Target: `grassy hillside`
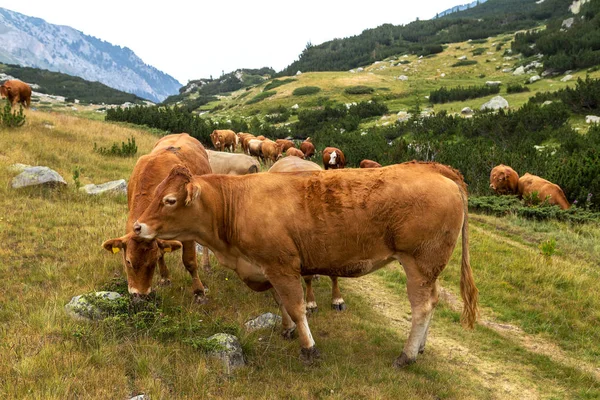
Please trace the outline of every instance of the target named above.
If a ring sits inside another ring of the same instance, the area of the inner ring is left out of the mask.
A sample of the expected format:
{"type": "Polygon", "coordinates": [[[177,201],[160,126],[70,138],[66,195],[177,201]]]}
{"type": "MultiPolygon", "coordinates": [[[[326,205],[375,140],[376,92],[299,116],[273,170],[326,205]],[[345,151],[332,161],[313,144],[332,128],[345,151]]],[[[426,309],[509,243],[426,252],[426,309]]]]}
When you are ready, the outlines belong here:
{"type": "Polygon", "coordinates": [[[56,72],[41,69],[8,64],[0,64],[0,72],[4,73],[29,83],[40,85],[34,91],[41,93],[66,97],[68,102],[72,102],[76,99],[82,102],[100,104],[104,103],[109,104],[122,104],[126,102],[144,104],[145,100],[133,94],[124,92],[107,86],[99,82],[91,82],[78,77],[56,72]]]}
{"type": "Polygon", "coordinates": [[[443,296],[431,328],[427,350],[412,367],[398,371],[390,366],[405,342],[410,320],[403,269],[396,263],[368,277],[341,280],[341,287],[349,310],[340,314],[329,309],[330,282],[322,278],[315,287],[320,311],[310,319],[311,328],[322,355],[320,363],[307,368],[298,361],[298,342],[282,340],[277,329],[246,333],[242,323],[259,314],[278,311],[270,295],[251,292],[233,273],[213,263],[213,273],[201,276],[209,288],[210,304],[203,306],[192,304],[191,281],[176,252],[166,258],[174,284],[159,289],[148,311],[136,314],[134,309],[99,323],[75,322],[64,313],[64,306],[72,296],[106,288],[124,289],[121,259],[100,248],[103,240],[122,234],[127,212],[125,197],[87,197],[74,190],[72,172],[77,166],[82,170],[81,183],[99,183],[129,176],[136,159],[105,157],[93,151],[94,142],[104,145],[134,137],[141,155],[148,152],[158,137],[142,130],[60,114],[29,110],[25,127],[0,134],[0,207],[4,210],[0,217],[0,279],[0,359],[0,398],[124,398],[143,393],[153,398],[322,398],[489,399],[540,398],[591,399],[600,397],[600,373],[596,367],[600,351],[600,305],[597,261],[600,256],[600,225],[579,225],[471,215],[471,257],[482,306],[482,321],[472,333],[459,326],[459,248],[442,276],[443,296]],[[6,168],[15,162],[49,166],[63,175],[70,185],[60,192],[37,190],[14,191],[8,183],[14,174],[6,168]],[[249,364],[228,376],[218,362],[204,355],[201,339],[220,331],[234,332],[240,338],[249,364]],[[547,257],[542,256],[539,246],[550,239],[556,240],[556,249],[547,257]]]}

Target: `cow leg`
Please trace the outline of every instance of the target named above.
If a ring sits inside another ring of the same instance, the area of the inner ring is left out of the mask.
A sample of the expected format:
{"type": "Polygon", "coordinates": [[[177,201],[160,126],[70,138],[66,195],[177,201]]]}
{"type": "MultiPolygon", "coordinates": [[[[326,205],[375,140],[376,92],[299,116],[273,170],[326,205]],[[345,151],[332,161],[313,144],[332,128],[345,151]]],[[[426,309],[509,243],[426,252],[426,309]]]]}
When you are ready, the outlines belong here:
{"type": "Polygon", "coordinates": [[[171,284],[170,275],[169,271],[164,260],[164,256],[160,256],[158,260],[159,269],[161,278],[159,282],[160,287],[161,286],[167,286],[171,284]]]}
{"type": "Polygon", "coordinates": [[[210,252],[207,246],[202,246],[202,266],[205,273],[211,273],[212,271],[210,264],[210,252]]]}
{"type": "Polygon", "coordinates": [[[288,275],[284,276],[270,277],[269,280],[280,297],[282,303],[292,320],[296,325],[298,332],[301,348],[300,359],[307,364],[312,364],[319,354],[315,346],[315,343],[309,328],[304,301],[304,295],[302,285],[299,276],[288,275]]]}
{"type": "Polygon", "coordinates": [[[194,295],[194,299],[196,303],[205,304],[208,300],[205,295],[206,290],[198,275],[198,269],[196,252],[195,241],[183,241],[182,259],[185,267],[192,277],[192,287],[194,295]]]}
{"type": "Polygon", "coordinates": [[[411,305],[412,321],[411,331],[402,353],[394,362],[394,366],[400,368],[415,362],[419,351],[424,348],[428,327],[433,313],[434,303],[433,299],[437,297],[435,278],[428,277],[423,275],[415,259],[409,257],[402,259],[402,264],[405,270],[407,277],[407,289],[409,300],[411,305]]]}
{"type": "Polygon", "coordinates": [[[332,309],[339,311],[343,311],[347,308],[340,291],[338,283],[338,277],[334,276],[330,276],[332,283],[332,309]]]}
{"type": "Polygon", "coordinates": [[[308,315],[318,312],[318,308],[312,286],[312,282],[314,277],[313,275],[303,277],[306,284],[306,310],[308,315]]]}
{"type": "MultiPolygon", "coordinates": [[[[432,318],[431,316],[430,318],[425,331],[424,336],[419,347],[419,354],[423,354],[425,350],[425,347],[432,318]]],[[[437,305],[439,300],[438,294],[437,281],[437,279],[434,284],[433,293],[431,300],[432,302],[432,315],[433,317],[433,311],[437,305]]]]}
{"type": "Polygon", "coordinates": [[[289,314],[285,308],[281,299],[281,298],[274,288],[271,291],[274,298],[280,308],[282,316],[282,334],[283,338],[288,339],[292,339],[296,330],[296,325],[291,318],[289,314]]]}

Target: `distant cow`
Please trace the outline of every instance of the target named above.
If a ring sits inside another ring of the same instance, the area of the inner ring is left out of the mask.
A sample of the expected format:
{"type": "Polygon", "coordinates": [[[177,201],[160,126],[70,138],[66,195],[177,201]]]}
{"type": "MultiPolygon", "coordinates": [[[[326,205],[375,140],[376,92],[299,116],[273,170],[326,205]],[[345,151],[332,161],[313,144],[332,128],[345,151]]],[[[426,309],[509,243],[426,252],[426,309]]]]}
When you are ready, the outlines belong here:
{"type": "Polygon", "coordinates": [[[310,140],[310,138],[307,138],[306,140],[302,142],[300,146],[300,150],[304,153],[306,159],[310,159],[315,153],[315,148],[313,144],[310,140]]]}
{"type": "Polygon", "coordinates": [[[238,141],[238,137],[233,130],[215,130],[211,133],[210,137],[214,147],[220,151],[225,151],[225,149],[229,149],[231,152],[235,152],[238,141]]]}
{"type": "Polygon", "coordinates": [[[194,240],[212,250],[221,264],[234,270],[252,290],[262,291],[274,288],[273,295],[280,305],[284,337],[290,337],[297,328],[301,349],[301,359],[310,364],[319,355],[307,321],[301,276],[315,274],[346,277],[358,277],[379,269],[393,261],[399,261],[406,272],[406,283],[411,309],[412,327],[402,353],[394,362],[395,367],[410,365],[424,349],[433,312],[438,300],[437,278],[448,263],[460,234],[462,238],[460,286],[463,303],[462,323],[472,328],[477,318],[478,292],[474,282],[469,257],[467,189],[461,174],[457,171],[440,164],[411,162],[374,169],[359,170],[351,169],[288,174],[284,173],[261,173],[236,177],[216,174],[193,176],[186,167],[176,166],[158,187],[154,198],[134,226],[135,233],[146,239],[162,238],[167,239],[194,240]]]}
{"type": "MultiPolygon", "coordinates": [[[[303,156],[302,152],[297,149],[288,149],[291,150],[295,150],[301,153],[302,157],[289,157],[283,158],[278,161],[270,168],[268,172],[275,173],[283,173],[318,171],[322,171],[322,168],[317,164],[313,162],[301,159],[303,156]]],[[[333,310],[342,311],[346,309],[346,305],[342,297],[338,282],[338,276],[331,276],[332,286],[332,301],[331,306],[333,310]]],[[[304,277],[306,285],[306,306],[307,312],[312,314],[318,310],[316,300],[312,286],[314,275],[309,275],[304,277]]]]}
{"type": "Polygon", "coordinates": [[[290,148],[288,148],[286,152],[286,156],[294,156],[304,159],[305,157],[304,153],[300,150],[296,148],[292,147],[290,148]]]}
{"type": "Polygon", "coordinates": [[[382,165],[375,161],[365,159],[361,161],[359,165],[360,168],[381,168],[382,166],[382,165]]]}
{"type": "Polygon", "coordinates": [[[24,107],[29,108],[31,100],[31,95],[32,91],[30,86],[28,84],[17,79],[5,81],[0,87],[0,94],[2,98],[8,98],[13,108],[18,103],[22,104],[24,107]]]}
{"type": "Polygon", "coordinates": [[[547,200],[549,204],[557,205],[564,210],[570,208],[570,205],[566,198],[561,188],[557,185],[537,176],[527,173],[518,179],[518,193],[520,197],[530,196],[536,191],[540,200],[547,200]]]}
{"type": "Polygon", "coordinates": [[[342,151],[334,147],[326,147],[322,153],[322,157],[323,165],[325,170],[332,169],[342,169],[346,166],[346,161],[344,155],[342,151]]]}
{"type": "Polygon", "coordinates": [[[516,171],[510,167],[503,164],[500,164],[492,169],[490,176],[490,187],[495,193],[503,195],[508,194],[518,194],[518,187],[519,177],[516,171]]]}
{"type": "MultiPolygon", "coordinates": [[[[162,138],[156,143],[151,153],[143,156],[138,159],[128,183],[128,205],[129,211],[126,227],[126,235],[105,241],[102,246],[108,251],[116,253],[123,249],[123,264],[127,276],[129,293],[143,295],[150,293],[154,271],[157,263],[160,269],[161,284],[170,284],[169,273],[164,260],[164,254],[183,247],[182,259],[185,266],[192,278],[192,286],[196,302],[205,302],[205,289],[198,275],[195,241],[191,240],[180,242],[172,240],[152,239],[144,239],[132,233],[134,223],[151,201],[156,187],[168,174],[174,165],[184,165],[196,174],[211,174],[211,169],[206,151],[200,142],[187,134],[171,134],[162,138]]],[[[203,250],[203,267],[209,268],[208,249],[203,250]]]]}
{"type": "Polygon", "coordinates": [[[256,139],[254,135],[250,133],[243,133],[241,132],[237,134],[237,135],[239,139],[239,142],[241,145],[245,154],[248,154],[248,144],[249,140],[254,139],[256,139]]]}
{"type": "Polygon", "coordinates": [[[289,148],[295,148],[295,145],[293,141],[286,139],[276,139],[275,142],[281,146],[282,150],[282,152],[286,152],[289,148]]]}
{"type": "Polygon", "coordinates": [[[242,175],[259,172],[260,166],[259,162],[253,157],[243,154],[221,152],[217,151],[207,150],[209,162],[213,173],[219,174],[242,175]]]}
{"type": "Polygon", "coordinates": [[[272,140],[267,139],[263,141],[261,151],[262,155],[265,162],[270,161],[273,163],[277,161],[278,159],[282,157],[282,151],[281,146],[272,140]]]}
{"type": "Polygon", "coordinates": [[[256,139],[250,139],[247,144],[248,148],[248,154],[251,156],[257,157],[258,159],[262,159],[262,149],[263,141],[256,139]]]}

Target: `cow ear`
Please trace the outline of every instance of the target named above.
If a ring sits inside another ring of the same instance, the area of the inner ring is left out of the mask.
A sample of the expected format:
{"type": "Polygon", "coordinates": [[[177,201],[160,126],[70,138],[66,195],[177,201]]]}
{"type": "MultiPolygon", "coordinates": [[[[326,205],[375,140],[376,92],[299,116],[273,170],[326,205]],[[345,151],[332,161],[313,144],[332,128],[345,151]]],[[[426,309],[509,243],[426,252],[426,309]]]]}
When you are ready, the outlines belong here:
{"type": "Polygon", "coordinates": [[[178,250],[178,249],[182,248],[182,243],[178,241],[174,240],[162,240],[158,239],[157,241],[159,248],[163,251],[161,252],[166,253],[178,250]]]}
{"type": "Polygon", "coordinates": [[[125,249],[128,238],[127,236],[126,236],[118,238],[106,240],[102,245],[104,249],[115,254],[119,252],[121,249],[125,249]]]}
{"type": "Polygon", "coordinates": [[[189,182],[186,186],[186,190],[187,194],[185,202],[185,205],[188,206],[193,202],[194,202],[199,195],[200,193],[200,187],[199,185],[194,183],[195,182],[189,182]]]}

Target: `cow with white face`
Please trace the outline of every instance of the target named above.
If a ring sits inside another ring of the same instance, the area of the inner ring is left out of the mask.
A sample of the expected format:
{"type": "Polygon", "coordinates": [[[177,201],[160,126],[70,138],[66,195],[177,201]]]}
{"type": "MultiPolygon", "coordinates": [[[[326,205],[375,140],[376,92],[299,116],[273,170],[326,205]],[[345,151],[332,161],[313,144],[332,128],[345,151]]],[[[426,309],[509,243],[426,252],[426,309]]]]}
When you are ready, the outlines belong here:
{"type": "Polygon", "coordinates": [[[322,153],[322,157],[323,165],[325,170],[332,169],[341,169],[345,168],[346,162],[345,157],[342,151],[334,147],[326,147],[322,153]]]}

